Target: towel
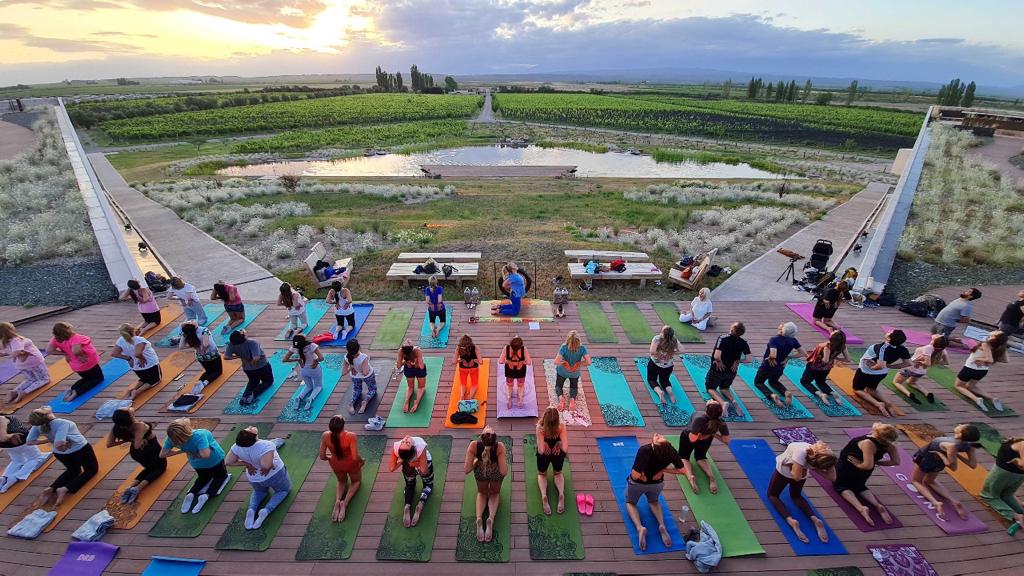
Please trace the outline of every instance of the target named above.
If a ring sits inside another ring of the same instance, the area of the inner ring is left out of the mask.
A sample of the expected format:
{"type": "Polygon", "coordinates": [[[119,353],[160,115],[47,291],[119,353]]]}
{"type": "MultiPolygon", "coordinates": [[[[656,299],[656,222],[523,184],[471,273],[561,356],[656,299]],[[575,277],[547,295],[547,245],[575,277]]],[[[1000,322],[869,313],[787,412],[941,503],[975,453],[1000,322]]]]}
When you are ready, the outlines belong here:
{"type": "Polygon", "coordinates": [[[112,527],[115,521],[112,515],[106,510],[102,510],[91,517],[80,527],[72,533],[72,538],[81,541],[94,542],[102,539],[108,529],[112,527]]]}
{"type": "Polygon", "coordinates": [[[20,521],[7,531],[7,535],[13,537],[32,540],[38,537],[43,531],[57,515],[57,511],[46,511],[38,509],[26,516],[20,521]]]}
{"type": "Polygon", "coordinates": [[[691,560],[700,573],[709,573],[713,568],[717,567],[723,556],[723,550],[717,534],[711,525],[702,520],[701,525],[700,537],[699,541],[690,541],[686,543],[687,553],[687,558],[691,560]]]}

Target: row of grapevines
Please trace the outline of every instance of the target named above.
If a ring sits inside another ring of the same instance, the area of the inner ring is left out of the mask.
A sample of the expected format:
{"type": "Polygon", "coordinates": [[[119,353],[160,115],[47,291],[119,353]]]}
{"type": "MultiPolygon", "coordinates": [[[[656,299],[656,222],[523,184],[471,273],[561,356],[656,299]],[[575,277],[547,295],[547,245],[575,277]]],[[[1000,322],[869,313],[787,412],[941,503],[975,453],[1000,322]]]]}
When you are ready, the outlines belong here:
{"type": "Polygon", "coordinates": [[[241,153],[276,152],[297,152],[328,148],[349,148],[380,147],[458,137],[465,135],[467,130],[466,121],[450,120],[438,120],[404,123],[393,123],[368,126],[355,125],[317,130],[301,130],[285,132],[268,138],[250,139],[232,146],[232,152],[241,153]]]}

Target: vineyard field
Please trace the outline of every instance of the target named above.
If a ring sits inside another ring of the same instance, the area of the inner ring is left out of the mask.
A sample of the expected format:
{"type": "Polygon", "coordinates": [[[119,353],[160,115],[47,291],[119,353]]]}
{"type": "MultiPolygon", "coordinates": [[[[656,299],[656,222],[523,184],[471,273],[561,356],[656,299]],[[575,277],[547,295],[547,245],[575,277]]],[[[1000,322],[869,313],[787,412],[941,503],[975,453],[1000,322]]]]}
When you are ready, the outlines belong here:
{"type": "Polygon", "coordinates": [[[290,131],[267,138],[247,140],[233,145],[231,151],[237,153],[281,152],[302,152],[326,148],[349,148],[380,147],[461,137],[467,133],[467,122],[458,120],[436,120],[415,122],[382,124],[370,126],[355,125],[319,130],[300,130],[290,131]]]}

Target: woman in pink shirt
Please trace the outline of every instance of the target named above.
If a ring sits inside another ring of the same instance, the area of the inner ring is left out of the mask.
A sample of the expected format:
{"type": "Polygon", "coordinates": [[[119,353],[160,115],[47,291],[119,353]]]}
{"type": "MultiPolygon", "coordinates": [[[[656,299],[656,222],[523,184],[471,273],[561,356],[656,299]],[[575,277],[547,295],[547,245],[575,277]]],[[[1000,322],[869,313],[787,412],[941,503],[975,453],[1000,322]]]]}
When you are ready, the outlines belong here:
{"type": "Polygon", "coordinates": [[[244,304],[240,296],[236,286],[227,283],[223,281],[219,281],[213,285],[213,289],[211,299],[223,301],[225,310],[229,318],[228,322],[222,329],[222,334],[227,334],[243,324],[245,320],[245,313],[244,304]]]}
{"type": "Polygon", "coordinates": [[[125,301],[130,299],[136,303],[138,310],[143,317],[144,323],[136,329],[136,335],[142,335],[151,329],[158,327],[161,321],[161,317],[160,308],[151,290],[143,286],[136,280],[129,280],[127,283],[128,288],[120,294],[120,300],[125,301]]]}
{"type": "Polygon", "coordinates": [[[16,331],[14,325],[8,322],[1,322],[0,327],[0,358],[9,356],[13,357],[13,365],[23,376],[23,380],[14,388],[7,392],[6,399],[7,404],[15,404],[21,401],[24,396],[49,383],[50,379],[44,358],[41,353],[31,340],[19,335],[16,331]]]}
{"type": "Polygon", "coordinates": [[[47,354],[60,354],[64,356],[72,370],[76,372],[80,377],[64,395],[64,401],[69,402],[96,386],[104,380],[104,375],[99,364],[99,355],[88,336],[75,333],[73,326],[66,322],[57,322],[53,328],[53,337],[49,342],[47,349],[47,354]]]}

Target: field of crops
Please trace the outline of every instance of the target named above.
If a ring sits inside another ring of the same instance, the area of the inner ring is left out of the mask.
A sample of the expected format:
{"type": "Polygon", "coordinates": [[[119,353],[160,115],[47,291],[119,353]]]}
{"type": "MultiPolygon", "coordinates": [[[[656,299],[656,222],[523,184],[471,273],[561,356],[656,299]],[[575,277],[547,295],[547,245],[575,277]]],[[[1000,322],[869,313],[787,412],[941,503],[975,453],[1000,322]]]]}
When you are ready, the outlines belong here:
{"type": "MultiPolygon", "coordinates": [[[[742,113],[743,102],[735,102],[738,110],[719,110],[666,102],[662,96],[656,100],[583,94],[499,94],[494,99],[494,106],[504,119],[605,127],[631,131],[669,133],[674,134],[815,145],[856,147],[862,149],[892,150],[913,145],[914,136],[901,126],[894,127],[889,114],[918,118],[912,115],[870,109],[865,111],[864,126],[854,126],[822,123],[821,119],[832,117],[832,107],[788,105],[802,109],[803,117],[785,117],[783,113],[768,117],[758,104],[752,104],[759,113],[742,113]],[[817,107],[819,116],[813,116],[817,107]]],[[[855,124],[848,117],[841,117],[849,124],[855,124]]],[[[779,104],[780,109],[788,106],[779,104]]]]}
{"type": "Polygon", "coordinates": [[[263,104],[150,116],[107,121],[100,125],[101,130],[116,141],[157,140],[167,138],[251,133],[300,128],[317,128],[362,123],[394,122],[431,119],[467,118],[475,114],[482,102],[482,98],[478,96],[390,94],[371,94],[263,104]]]}
{"type": "Polygon", "coordinates": [[[467,122],[459,120],[437,120],[416,122],[381,124],[369,126],[355,125],[319,130],[296,130],[265,138],[247,140],[233,145],[230,151],[237,153],[281,152],[301,152],[326,148],[349,148],[380,147],[461,137],[467,133],[467,122]]]}
{"type": "Polygon", "coordinates": [[[96,124],[111,120],[180,112],[202,110],[276,102],[299,100],[315,97],[318,92],[236,92],[181,96],[165,96],[149,98],[136,98],[68,103],[67,108],[70,117],[76,126],[89,128],[96,124]]]}

